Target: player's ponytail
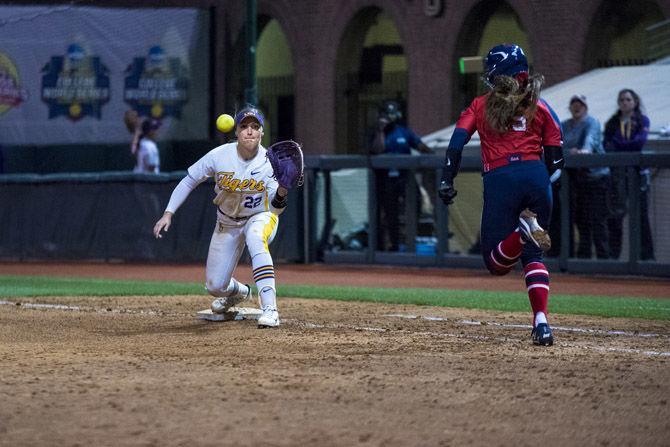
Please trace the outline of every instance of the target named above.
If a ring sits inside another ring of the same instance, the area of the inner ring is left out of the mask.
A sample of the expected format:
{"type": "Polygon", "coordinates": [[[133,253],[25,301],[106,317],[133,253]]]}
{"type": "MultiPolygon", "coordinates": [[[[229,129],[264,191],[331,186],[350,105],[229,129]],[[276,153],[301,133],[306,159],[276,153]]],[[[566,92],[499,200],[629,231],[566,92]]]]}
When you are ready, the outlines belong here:
{"type": "Polygon", "coordinates": [[[544,79],[543,75],[533,75],[521,83],[516,78],[508,76],[496,76],[493,87],[486,101],[486,119],[490,127],[502,133],[506,132],[518,121],[521,116],[525,117],[528,126],[534,118],[541,89],[544,79]]]}

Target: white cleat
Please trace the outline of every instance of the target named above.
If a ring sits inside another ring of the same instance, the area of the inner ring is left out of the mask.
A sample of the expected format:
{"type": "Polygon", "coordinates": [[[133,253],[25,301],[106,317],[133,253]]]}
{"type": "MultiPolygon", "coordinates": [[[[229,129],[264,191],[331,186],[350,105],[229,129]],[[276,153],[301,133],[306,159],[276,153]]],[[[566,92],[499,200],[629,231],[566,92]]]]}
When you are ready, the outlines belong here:
{"type": "Polygon", "coordinates": [[[262,308],[262,313],[257,322],[259,328],[269,328],[278,327],[280,323],[278,316],[278,312],[276,308],[268,305],[262,308]]]}
{"type": "Polygon", "coordinates": [[[528,209],[526,209],[520,213],[519,220],[519,228],[523,241],[531,243],[545,252],[551,248],[551,240],[547,231],[542,228],[538,223],[536,219],[537,215],[528,209]]]}
{"type": "Polygon", "coordinates": [[[232,306],[229,302],[227,296],[222,298],[217,298],[212,301],[211,305],[211,309],[213,313],[218,314],[222,314],[227,312],[232,306]]]}
{"type": "Polygon", "coordinates": [[[246,285],[248,288],[248,293],[243,296],[235,296],[217,298],[211,302],[211,309],[213,313],[220,314],[226,313],[231,308],[245,301],[248,301],[252,299],[252,294],[250,286],[246,285]]]}

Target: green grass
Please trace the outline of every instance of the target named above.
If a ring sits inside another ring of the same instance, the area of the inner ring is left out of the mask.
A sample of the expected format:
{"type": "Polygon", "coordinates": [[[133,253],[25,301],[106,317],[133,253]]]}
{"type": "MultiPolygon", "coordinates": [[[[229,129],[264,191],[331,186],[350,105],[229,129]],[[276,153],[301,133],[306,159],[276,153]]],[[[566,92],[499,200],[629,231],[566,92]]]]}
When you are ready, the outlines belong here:
{"type": "MultiPolygon", "coordinates": [[[[394,288],[375,288],[299,285],[279,285],[278,290],[279,296],[388,303],[393,304],[409,304],[515,312],[526,312],[529,308],[527,295],[523,292],[503,292],[413,288],[400,289],[394,288]]],[[[0,297],[61,296],[188,295],[207,295],[201,283],[162,282],[30,276],[0,276],[0,297]]],[[[670,320],[670,299],[660,299],[582,295],[550,295],[550,309],[551,313],[665,320],[670,320]]]]}
{"type": "MultiPolygon", "coordinates": [[[[415,288],[398,289],[384,288],[365,288],[322,286],[287,286],[278,286],[278,291],[281,295],[304,298],[321,298],[348,301],[359,301],[423,305],[516,312],[525,312],[529,310],[528,296],[522,291],[517,292],[458,290],[415,288]]],[[[554,313],[597,316],[670,320],[670,300],[630,297],[595,296],[591,295],[567,295],[551,294],[550,299],[550,312],[554,313]]]]}
{"type": "Polygon", "coordinates": [[[206,294],[202,284],[170,282],[118,280],[82,278],[73,278],[34,276],[0,276],[0,297],[54,296],[108,296],[141,295],[153,296],[160,295],[181,295],[206,294]]]}

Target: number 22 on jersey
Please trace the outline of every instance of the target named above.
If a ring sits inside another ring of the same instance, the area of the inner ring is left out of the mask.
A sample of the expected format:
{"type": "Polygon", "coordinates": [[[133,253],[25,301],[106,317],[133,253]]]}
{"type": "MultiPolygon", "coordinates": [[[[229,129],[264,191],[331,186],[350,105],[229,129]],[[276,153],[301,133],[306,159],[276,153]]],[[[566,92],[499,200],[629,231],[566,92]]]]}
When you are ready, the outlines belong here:
{"type": "Polygon", "coordinates": [[[254,208],[260,205],[261,202],[263,197],[261,196],[256,197],[252,196],[247,196],[245,200],[244,201],[243,206],[246,208],[254,208]]]}

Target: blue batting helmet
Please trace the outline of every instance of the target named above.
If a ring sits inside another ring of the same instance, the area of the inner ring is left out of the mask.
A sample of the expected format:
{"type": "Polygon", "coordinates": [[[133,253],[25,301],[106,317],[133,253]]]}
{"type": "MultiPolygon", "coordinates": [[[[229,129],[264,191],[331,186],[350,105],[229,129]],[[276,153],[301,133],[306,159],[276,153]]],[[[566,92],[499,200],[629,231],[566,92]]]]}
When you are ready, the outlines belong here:
{"type": "Polygon", "coordinates": [[[502,44],[494,47],[490,50],[484,60],[484,67],[483,80],[489,87],[493,86],[495,77],[503,75],[513,77],[523,72],[528,73],[529,69],[527,59],[521,47],[515,44],[502,44]]]}

